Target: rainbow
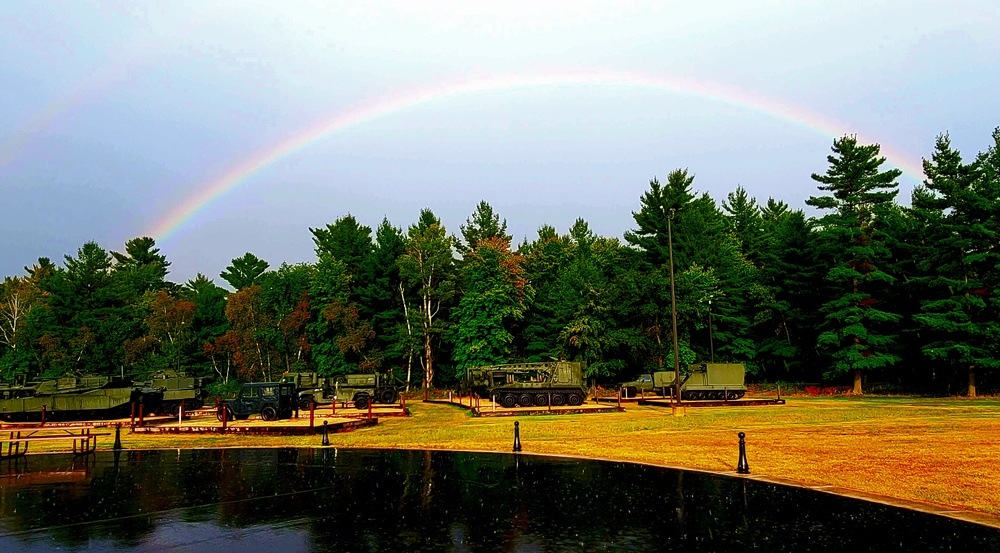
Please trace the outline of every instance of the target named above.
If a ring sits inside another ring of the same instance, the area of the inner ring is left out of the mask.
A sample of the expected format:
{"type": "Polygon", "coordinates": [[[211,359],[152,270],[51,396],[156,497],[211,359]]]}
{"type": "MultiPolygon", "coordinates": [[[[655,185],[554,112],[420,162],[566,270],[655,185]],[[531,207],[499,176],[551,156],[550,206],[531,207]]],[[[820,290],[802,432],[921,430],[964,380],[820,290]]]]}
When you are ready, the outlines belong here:
{"type": "MultiPolygon", "coordinates": [[[[443,84],[381,99],[329,117],[316,124],[304,128],[280,143],[266,147],[207,183],[173,208],[146,230],[146,235],[161,241],[166,239],[216,200],[268,166],[301,150],[326,136],[402,110],[452,97],[515,89],[546,87],[557,85],[618,86],[653,89],[705,98],[738,107],[760,112],[832,137],[839,137],[845,134],[856,134],[859,140],[868,143],[878,142],[847,130],[850,126],[796,106],[778,101],[743,90],[683,77],[665,77],[629,72],[588,71],[527,75],[493,76],[443,84]]],[[[882,143],[880,152],[889,163],[917,182],[921,181],[922,167],[920,162],[882,143]]]]}

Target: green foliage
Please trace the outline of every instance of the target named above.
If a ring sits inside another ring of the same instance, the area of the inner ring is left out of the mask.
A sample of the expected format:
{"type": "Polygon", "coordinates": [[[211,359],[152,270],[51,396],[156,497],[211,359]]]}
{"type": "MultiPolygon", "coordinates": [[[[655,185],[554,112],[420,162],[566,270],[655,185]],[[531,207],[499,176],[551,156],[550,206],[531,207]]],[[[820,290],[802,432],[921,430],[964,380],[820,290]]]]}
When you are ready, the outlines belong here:
{"type": "Polygon", "coordinates": [[[860,382],[860,371],[882,368],[893,365],[901,358],[891,348],[896,341],[895,326],[902,317],[883,307],[887,289],[897,281],[883,270],[890,257],[882,222],[889,213],[897,190],[896,178],[902,173],[895,169],[879,171],[886,158],[879,157],[879,145],[859,145],[855,137],[846,136],[834,141],[833,150],[835,155],[828,156],[830,167],[825,175],[814,174],[812,178],[821,184],[820,190],[830,191],[830,195],[809,198],[807,204],[832,212],[819,219],[818,249],[829,266],[825,279],[830,286],[829,294],[821,309],[825,317],[816,345],[830,356],[830,375],[856,372],[856,382],[860,382]]]}
{"type": "Polygon", "coordinates": [[[243,256],[233,259],[231,263],[219,276],[229,283],[237,292],[243,290],[259,283],[259,279],[266,272],[269,265],[266,261],[258,258],[250,252],[246,252],[243,256]]]}
{"type": "Polygon", "coordinates": [[[450,329],[451,340],[454,344],[453,356],[457,376],[462,377],[468,367],[504,363],[509,357],[513,340],[512,325],[522,320],[532,291],[524,277],[524,257],[510,251],[508,242],[502,238],[491,237],[477,241],[475,248],[466,255],[461,271],[462,297],[452,312],[453,325],[450,329]]]}

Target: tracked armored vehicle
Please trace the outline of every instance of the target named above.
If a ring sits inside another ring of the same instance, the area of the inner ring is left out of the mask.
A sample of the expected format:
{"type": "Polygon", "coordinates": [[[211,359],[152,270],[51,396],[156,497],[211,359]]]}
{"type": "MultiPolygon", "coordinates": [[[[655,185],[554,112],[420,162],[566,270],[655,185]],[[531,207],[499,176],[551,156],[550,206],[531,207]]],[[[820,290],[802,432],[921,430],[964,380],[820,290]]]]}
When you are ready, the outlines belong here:
{"type": "Polygon", "coordinates": [[[151,413],[162,403],[163,391],[132,383],[131,379],[112,376],[65,376],[58,378],[28,382],[19,386],[0,386],[0,419],[8,421],[40,421],[44,410],[46,420],[78,420],[108,418],[128,415],[131,403],[140,403],[151,413]]]}
{"type": "Polygon", "coordinates": [[[491,398],[505,408],[552,405],[557,406],[565,405],[576,406],[582,404],[587,396],[583,372],[586,364],[574,362],[555,361],[553,362],[508,364],[468,368],[466,375],[466,385],[469,390],[486,398],[491,398]]]}
{"type": "Polygon", "coordinates": [[[155,413],[162,414],[177,415],[183,403],[184,411],[189,411],[200,408],[204,405],[204,392],[201,378],[187,376],[183,373],[171,370],[155,373],[152,378],[143,384],[143,389],[152,390],[158,390],[162,395],[162,399],[155,413]]]}
{"type": "Polygon", "coordinates": [[[399,384],[390,372],[339,375],[328,377],[320,376],[314,372],[285,373],[280,382],[293,384],[296,389],[299,408],[307,411],[311,405],[329,405],[334,401],[349,402],[359,409],[367,409],[369,404],[395,404],[399,399],[399,384]]]}

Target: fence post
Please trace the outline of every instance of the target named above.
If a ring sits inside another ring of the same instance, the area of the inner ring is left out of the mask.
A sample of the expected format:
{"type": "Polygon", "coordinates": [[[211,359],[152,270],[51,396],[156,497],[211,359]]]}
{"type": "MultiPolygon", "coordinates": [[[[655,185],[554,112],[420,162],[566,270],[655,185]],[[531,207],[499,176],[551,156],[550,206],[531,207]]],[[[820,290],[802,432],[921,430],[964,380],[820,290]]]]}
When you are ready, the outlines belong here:
{"type": "Polygon", "coordinates": [[[116,423],[115,439],[113,449],[116,451],[121,451],[122,447],[120,435],[121,423],[116,423]]]}
{"type": "Polygon", "coordinates": [[[323,420],[323,427],[322,446],[329,446],[330,444],[328,434],[328,421],[323,420]]]}
{"type": "MultiPolygon", "coordinates": [[[[310,428],[314,427],[315,401],[310,401],[310,413],[309,411],[310,419],[310,428]]],[[[324,421],[324,425],[325,423],[327,421],[324,421]]]]}

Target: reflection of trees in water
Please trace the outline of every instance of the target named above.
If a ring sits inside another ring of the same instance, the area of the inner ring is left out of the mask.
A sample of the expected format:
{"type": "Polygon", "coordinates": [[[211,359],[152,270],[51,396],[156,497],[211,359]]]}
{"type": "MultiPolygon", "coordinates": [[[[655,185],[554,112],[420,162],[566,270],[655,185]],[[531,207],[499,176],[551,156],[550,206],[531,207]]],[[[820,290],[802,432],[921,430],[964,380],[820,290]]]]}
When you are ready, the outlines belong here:
{"type": "MultiPolygon", "coordinates": [[[[521,455],[415,451],[249,449],[244,450],[124,451],[116,463],[109,451],[82,469],[84,477],[17,486],[11,478],[0,487],[0,513],[6,533],[42,528],[57,543],[78,546],[92,540],[111,540],[121,547],[138,547],[157,526],[174,520],[215,524],[223,528],[308,528],[315,550],[380,551],[436,551],[447,549],[474,551],[557,550],[666,550],[707,551],[736,546],[753,546],[770,550],[809,550],[842,551],[899,549],[902,543],[933,551],[938,545],[977,550],[1000,549],[996,530],[811,492],[750,481],[631,464],[545,458],[521,455]]],[[[68,456],[40,456],[30,460],[26,473],[60,475],[74,473],[68,456]]]]}

